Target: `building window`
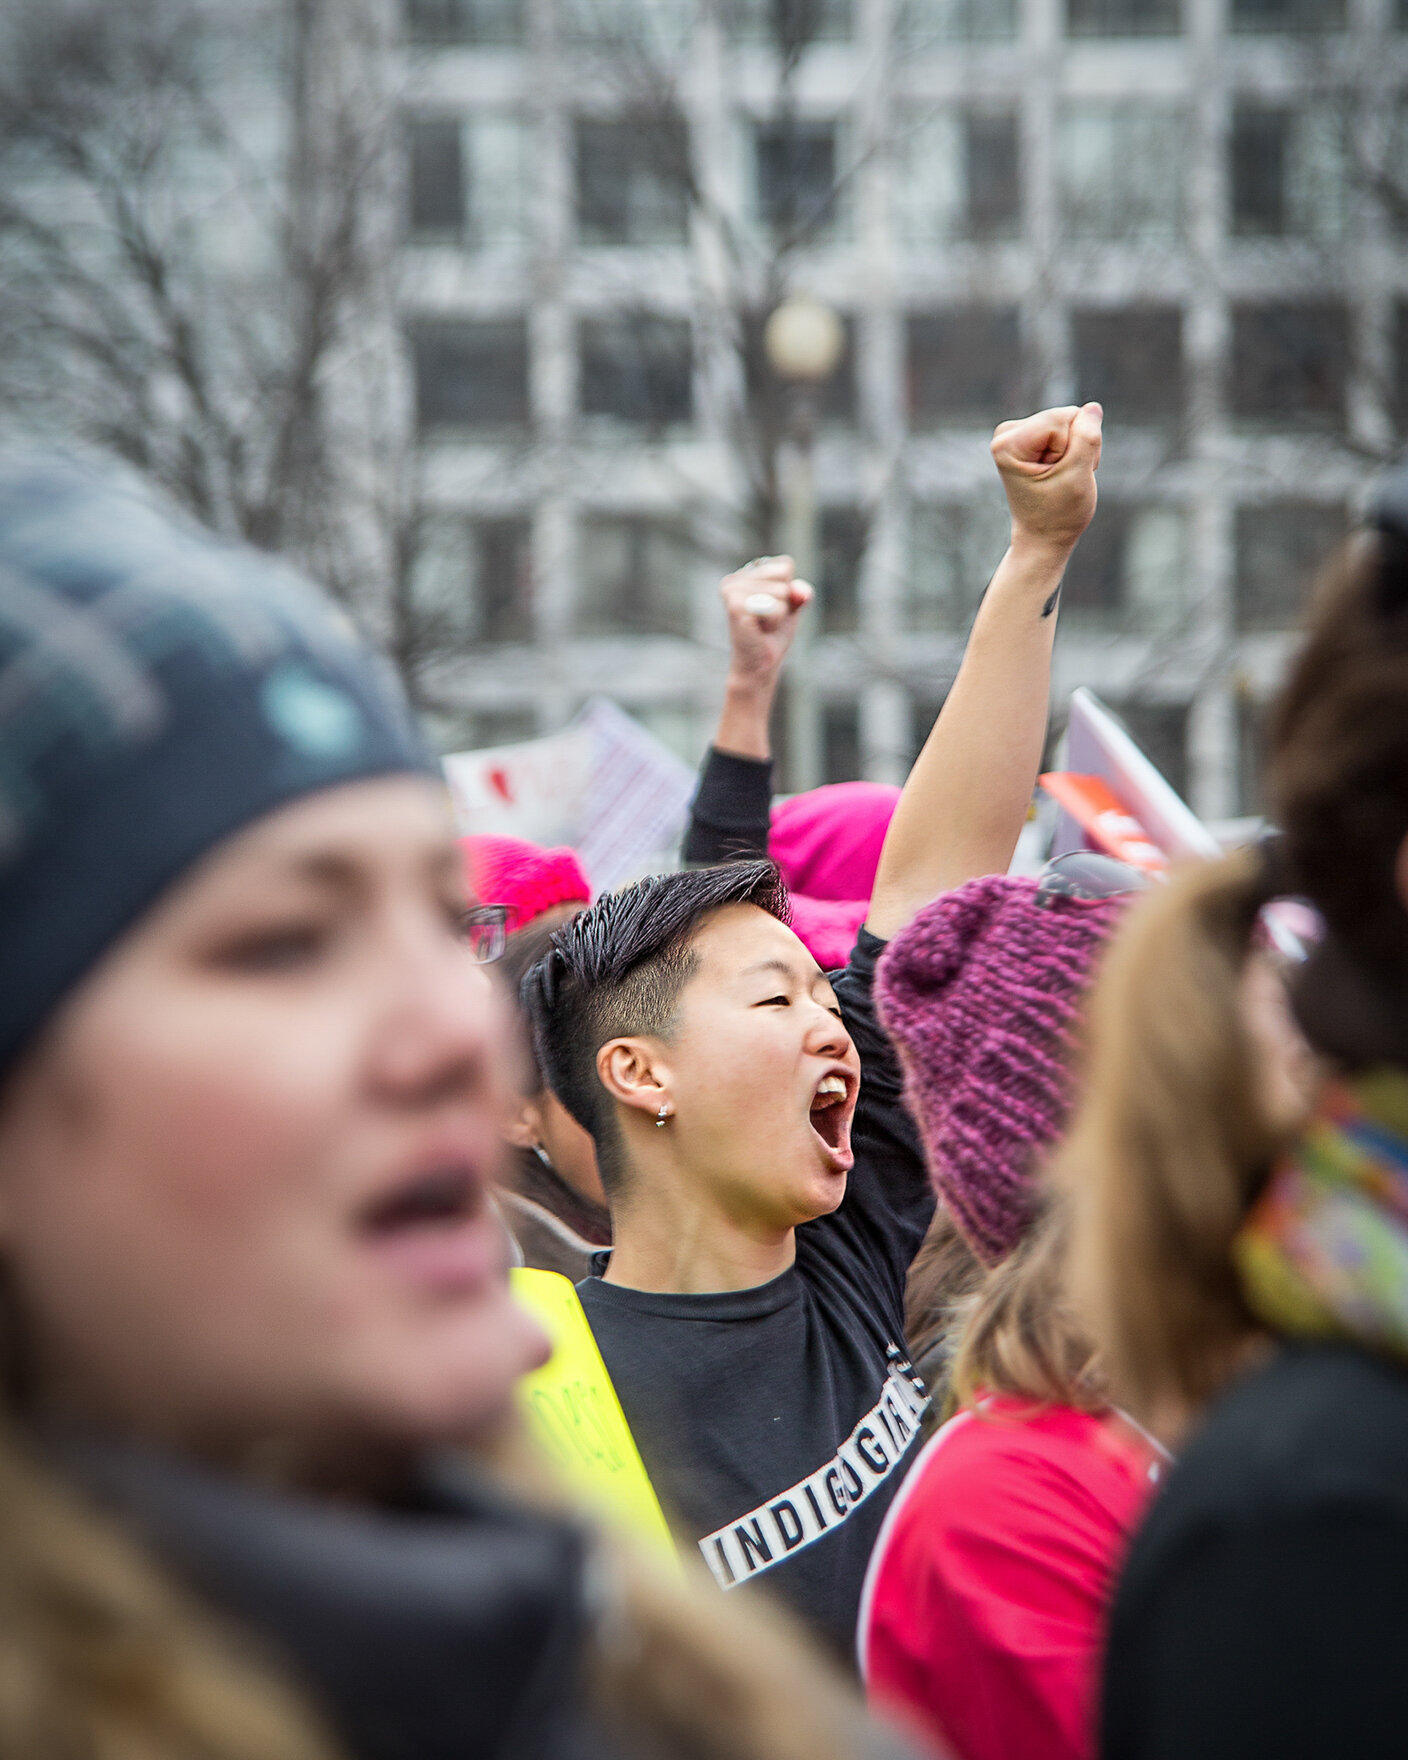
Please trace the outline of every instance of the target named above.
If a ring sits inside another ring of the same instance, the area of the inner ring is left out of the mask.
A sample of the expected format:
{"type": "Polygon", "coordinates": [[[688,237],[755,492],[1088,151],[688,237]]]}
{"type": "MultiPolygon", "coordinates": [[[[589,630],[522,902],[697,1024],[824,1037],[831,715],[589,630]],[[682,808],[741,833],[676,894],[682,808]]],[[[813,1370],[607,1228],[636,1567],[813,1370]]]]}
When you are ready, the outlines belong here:
{"type": "Polygon", "coordinates": [[[524,321],[426,321],[416,324],[411,332],[418,426],[423,432],[446,427],[483,428],[524,425],[528,418],[527,341],[524,321]]]}
{"type": "Polygon", "coordinates": [[[1018,315],[1016,309],[995,307],[956,307],[939,314],[910,317],[907,326],[907,369],[909,412],[915,426],[959,419],[977,420],[987,425],[1020,411],[1023,399],[1023,378],[1018,315]]]}
{"type": "Polygon", "coordinates": [[[831,508],[823,509],[820,516],[820,550],[819,565],[820,627],[827,633],[852,633],[858,626],[858,597],[859,577],[868,537],[869,523],[867,515],[860,508],[831,508]]]}
{"type": "Polygon", "coordinates": [[[1180,796],[1187,799],[1189,774],[1187,753],[1189,709],[1187,705],[1156,703],[1140,700],[1127,700],[1110,704],[1135,742],[1180,796]]]}
{"type": "Polygon", "coordinates": [[[964,140],[966,168],[966,223],[968,235],[975,238],[1014,236],[1020,224],[1020,191],[1018,118],[1014,113],[992,114],[972,112],[965,119],[964,140]]]}
{"type": "Polygon", "coordinates": [[[1346,0],[1231,0],[1230,13],[1231,28],[1237,32],[1290,32],[1339,30],[1346,27],[1346,0]]]}
{"type": "Polygon", "coordinates": [[[946,243],[955,240],[1013,237],[1019,235],[1021,216],[1019,128],[1016,112],[948,109],[931,112],[901,129],[896,196],[899,229],[908,242],[920,245],[946,243]]]}
{"type": "Polygon", "coordinates": [[[1140,36],[1177,34],[1181,29],[1180,0],[1067,0],[1067,31],[1073,36],[1140,36]]]}
{"type": "Polygon", "coordinates": [[[860,724],[859,704],[853,700],[848,702],[834,702],[823,705],[822,721],[823,761],[826,783],[857,781],[861,775],[860,724]]]}
{"type": "Polygon", "coordinates": [[[526,230],[526,132],[519,116],[485,112],[472,117],[467,133],[470,162],[469,193],[469,224],[471,241],[477,248],[520,242],[526,230]]]}
{"type": "Polygon", "coordinates": [[[936,694],[931,685],[927,688],[912,691],[910,697],[910,735],[908,755],[908,767],[912,768],[919,756],[941,713],[946,701],[947,691],[936,694]]]}
{"type": "Polygon", "coordinates": [[[482,643],[506,643],[530,640],[533,632],[531,541],[530,522],[521,518],[486,519],[451,517],[428,522],[413,568],[410,586],[415,625],[413,636],[416,647],[434,655],[482,643]]]}
{"type": "Polygon", "coordinates": [[[421,239],[452,238],[479,248],[521,241],[524,228],[523,126],[516,116],[483,112],[466,119],[428,119],[412,121],[408,134],[408,191],[410,232],[421,239]]]}
{"type": "Polygon", "coordinates": [[[1240,236],[1329,235],[1341,229],[1347,208],[1342,148],[1333,116],[1306,105],[1292,109],[1247,102],[1235,106],[1230,141],[1230,189],[1232,230],[1240,236]]]}
{"type": "Polygon", "coordinates": [[[911,52],[952,43],[987,40],[1012,40],[1017,34],[1017,0],[897,0],[895,27],[898,40],[911,52]]]}
{"type": "Polygon", "coordinates": [[[1283,109],[1269,109],[1258,105],[1240,104],[1234,110],[1232,126],[1230,180],[1232,229],[1240,235],[1279,235],[1287,231],[1286,204],[1286,159],[1292,113],[1283,109]]]}
{"type": "Polygon", "coordinates": [[[531,525],[526,519],[478,520],[475,527],[475,595],[480,639],[486,642],[513,642],[531,639],[533,631],[533,583],[531,525]]]}
{"type": "Polygon", "coordinates": [[[727,29],[735,36],[746,41],[766,43],[785,55],[797,53],[814,43],[849,39],[854,31],[853,0],[724,0],[720,13],[727,29]]]}
{"type": "Polygon", "coordinates": [[[699,562],[686,532],[673,523],[653,519],[592,517],[584,520],[581,528],[577,630],[584,635],[690,634],[691,581],[699,562]]]}
{"type": "Polygon", "coordinates": [[[1151,423],[1178,418],[1181,408],[1182,380],[1182,315],[1179,308],[1149,306],[1110,311],[1078,311],[1072,315],[1078,398],[1100,401],[1111,421],[1151,423]]]}
{"type": "Polygon", "coordinates": [[[578,236],[582,243],[593,245],[639,245],[686,242],[688,225],[689,151],[686,123],[676,116],[577,122],[575,143],[578,236]]]}
{"type": "Polygon", "coordinates": [[[1294,499],[1239,508],[1235,520],[1235,601],[1237,629],[1244,631],[1283,630],[1297,626],[1314,574],[1347,530],[1346,511],[1340,506],[1318,506],[1294,499]]]}
{"type": "Polygon", "coordinates": [[[1338,303],[1283,303],[1233,307],[1229,399],[1233,416],[1245,419],[1297,419],[1339,423],[1344,417],[1348,354],[1348,323],[1346,309],[1338,303]]]}
{"type": "Polygon", "coordinates": [[[554,13],[559,40],[612,59],[616,73],[625,58],[640,72],[659,67],[681,53],[688,42],[695,9],[689,0],[555,0],[554,13]]]}
{"type": "Polygon", "coordinates": [[[783,239],[806,237],[828,227],[834,219],[838,170],[837,129],[833,123],[796,122],[760,125],[754,130],[756,210],[761,221],[783,239]]]}
{"type": "Polygon", "coordinates": [[[843,351],[835,370],[816,392],[816,414],[824,422],[851,425],[856,421],[858,402],[856,363],[856,327],[854,317],[842,314],[843,351]]]}
{"type": "Polygon", "coordinates": [[[1246,815],[1260,815],[1266,811],[1264,780],[1269,742],[1270,705],[1257,699],[1248,691],[1241,691],[1237,698],[1237,754],[1239,811],[1246,815]]]}
{"type": "Polygon", "coordinates": [[[609,416],[655,428],[691,421],[693,411],[692,384],[693,362],[689,322],[633,313],[582,321],[580,332],[581,360],[581,411],[586,416],[609,416]]]}
{"type": "Polygon", "coordinates": [[[912,512],[907,624],[910,629],[960,633],[968,628],[982,595],[1007,546],[1011,519],[999,488],[966,502],[917,506],[912,512]]]}
{"type": "Polygon", "coordinates": [[[1104,620],[1117,618],[1123,609],[1123,578],[1122,557],[1125,523],[1117,509],[1112,509],[1107,503],[1097,508],[1097,514],[1080,539],[1068,563],[1062,583],[1061,599],[1063,614],[1069,618],[1081,616],[1104,620]]]}
{"type": "Polygon", "coordinates": [[[408,154],[410,226],[412,233],[439,232],[459,237],[465,221],[465,187],[462,125],[456,120],[422,120],[411,123],[408,134],[408,154]]]}
{"type": "MultiPolygon", "coordinates": [[[[1365,164],[1362,160],[1357,169],[1359,182],[1369,181],[1377,198],[1377,205],[1386,228],[1401,236],[1408,231],[1408,99],[1400,93],[1395,102],[1386,136],[1365,164]]],[[[1403,10],[1399,28],[1408,29],[1408,0],[1401,0],[1403,10]]],[[[1353,159],[1346,153],[1346,157],[1352,165],[1353,159]]]]}
{"type": "Polygon", "coordinates": [[[431,43],[512,44],[520,42],[523,36],[523,0],[406,0],[404,16],[407,34],[412,40],[431,43]]]}
{"type": "Polygon", "coordinates": [[[1408,429],[1408,301],[1400,300],[1395,307],[1393,323],[1394,358],[1390,385],[1386,390],[1393,418],[1400,433],[1408,429]]]}
{"type": "Polygon", "coordinates": [[[1058,135],[1058,183],[1063,224],[1076,235],[1122,241],[1172,242],[1181,228],[1183,147],[1186,136],[1186,115],[1179,109],[1154,103],[1091,103],[1068,107],[1061,116],[1058,135]]]}
{"type": "Polygon", "coordinates": [[[1187,609],[1187,528],[1182,510],[1162,506],[1142,507],[1105,497],[1073,553],[1064,578],[1061,603],[1065,615],[1075,621],[1118,625],[1134,633],[1175,633],[1187,609]]]}

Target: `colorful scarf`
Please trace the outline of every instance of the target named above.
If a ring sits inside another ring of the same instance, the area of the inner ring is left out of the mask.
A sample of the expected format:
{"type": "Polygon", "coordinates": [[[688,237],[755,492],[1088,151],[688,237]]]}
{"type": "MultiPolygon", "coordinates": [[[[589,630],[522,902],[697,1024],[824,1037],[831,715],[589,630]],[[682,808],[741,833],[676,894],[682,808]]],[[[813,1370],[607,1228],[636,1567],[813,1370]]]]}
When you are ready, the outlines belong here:
{"type": "Polygon", "coordinates": [[[1234,1242],[1233,1253],[1248,1304],[1256,1315],[1278,1332],[1296,1336],[1347,1338],[1408,1358],[1408,1074],[1384,1066],[1360,1078],[1331,1085],[1293,1151],[1281,1162],[1234,1242]]]}

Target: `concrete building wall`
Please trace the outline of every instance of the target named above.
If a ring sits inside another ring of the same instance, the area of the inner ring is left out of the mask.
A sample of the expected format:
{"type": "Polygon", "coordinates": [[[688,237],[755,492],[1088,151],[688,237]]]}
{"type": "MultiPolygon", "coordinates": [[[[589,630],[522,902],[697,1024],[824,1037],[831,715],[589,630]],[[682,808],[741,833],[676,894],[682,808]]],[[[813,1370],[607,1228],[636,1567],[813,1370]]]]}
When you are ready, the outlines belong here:
{"type": "MultiPolygon", "coordinates": [[[[797,116],[837,127],[838,221],[786,265],[790,283],[836,306],[853,337],[853,398],[818,430],[816,480],[833,536],[828,619],[810,650],[832,774],[901,778],[952,677],[975,601],[1002,548],[1002,506],[986,447],[995,420],[1041,403],[1099,396],[1108,408],[1101,509],[1067,580],[1054,703],[1085,682],[1114,704],[1206,816],[1253,810],[1256,720],[1282,669],[1304,574],[1343,524],[1373,462],[1394,450],[1408,253],[1349,147],[1394,136],[1408,74],[1408,38],[1390,0],[1076,0],[856,0],[803,55],[794,86],[797,116]]],[[[741,462],[729,428],[731,355],[708,337],[722,276],[716,236],[694,210],[677,242],[592,243],[581,224],[577,121],[628,113],[628,93],[584,48],[563,0],[441,2],[444,31],[406,40],[400,52],[408,122],[459,127],[460,223],[409,228],[401,277],[407,336],[472,320],[503,326],[485,344],[522,355],[522,407],[435,415],[436,360],[407,355],[408,399],[420,394],[424,490],[442,531],[427,590],[466,598],[466,651],[435,674],[447,743],[485,743],[558,726],[589,693],[606,690],[691,759],[700,753],[719,700],[725,655],[714,582],[743,556],[741,462]],[[637,329],[643,312],[692,325],[692,413],[660,424],[585,412],[601,370],[587,357],[615,313],[637,329]]],[[[756,122],[776,100],[776,51],[687,0],[616,0],[611,28],[641,34],[676,81],[700,188],[737,220],[757,204],[756,122]]]]}

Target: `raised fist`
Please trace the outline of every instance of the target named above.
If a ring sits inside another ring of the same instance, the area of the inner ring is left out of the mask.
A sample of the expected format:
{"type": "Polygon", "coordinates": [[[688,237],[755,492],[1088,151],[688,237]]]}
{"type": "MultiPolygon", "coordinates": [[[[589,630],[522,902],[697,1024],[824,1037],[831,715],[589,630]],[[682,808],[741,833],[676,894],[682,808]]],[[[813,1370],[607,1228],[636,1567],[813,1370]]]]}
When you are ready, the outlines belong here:
{"type": "Polygon", "coordinates": [[[760,682],[774,679],[792,643],[800,616],[813,597],[811,584],[795,578],[795,567],[791,556],[762,557],[723,579],[720,590],[728,618],[732,672],[738,677],[760,682]]]}
{"type": "Polygon", "coordinates": [[[1072,548],[1094,515],[1097,496],[1095,473],[1100,460],[1103,411],[1098,402],[1044,410],[1021,420],[1003,422],[996,427],[990,448],[1011,509],[1014,541],[1025,537],[1053,547],[1072,548]]]}

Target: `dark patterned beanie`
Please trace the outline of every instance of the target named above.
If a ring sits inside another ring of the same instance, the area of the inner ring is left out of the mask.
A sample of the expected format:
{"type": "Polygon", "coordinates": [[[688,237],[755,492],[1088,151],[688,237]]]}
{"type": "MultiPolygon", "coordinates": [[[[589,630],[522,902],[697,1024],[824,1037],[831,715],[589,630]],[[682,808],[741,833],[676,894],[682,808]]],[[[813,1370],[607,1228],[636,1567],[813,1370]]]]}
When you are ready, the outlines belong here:
{"type": "Polygon", "coordinates": [[[329,785],[398,772],[437,773],[390,669],[362,646],[342,612],[274,557],[220,541],[164,512],[138,489],[60,460],[0,460],[0,1069],[6,1068],[60,999],[173,879],[214,844],[274,808],[329,785]]]}

